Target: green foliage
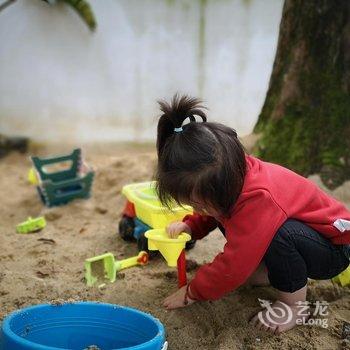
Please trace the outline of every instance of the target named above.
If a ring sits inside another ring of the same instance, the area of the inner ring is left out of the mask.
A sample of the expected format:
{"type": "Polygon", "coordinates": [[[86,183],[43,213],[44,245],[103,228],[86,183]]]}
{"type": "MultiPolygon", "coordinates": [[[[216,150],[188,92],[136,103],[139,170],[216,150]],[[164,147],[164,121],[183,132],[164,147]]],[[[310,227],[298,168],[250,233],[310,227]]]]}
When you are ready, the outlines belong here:
{"type": "Polygon", "coordinates": [[[87,25],[88,26],[90,30],[94,31],[96,27],[96,22],[93,11],[92,10],[88,2],[84,0],[60,0],[71,6],[79,15],[87,25]]]}
{"type": "MultiPolygon", "coordinates": [[[[96,27],[96,22],[94,14],[88,2],[84,0],[59,0],[57,1],[65,2],[65,3],[73,8],[83,20],[90,30],[94,31],[96,27]]],[[[50,4],[55,4],[56,0],[42,0],[50,4]]]]}

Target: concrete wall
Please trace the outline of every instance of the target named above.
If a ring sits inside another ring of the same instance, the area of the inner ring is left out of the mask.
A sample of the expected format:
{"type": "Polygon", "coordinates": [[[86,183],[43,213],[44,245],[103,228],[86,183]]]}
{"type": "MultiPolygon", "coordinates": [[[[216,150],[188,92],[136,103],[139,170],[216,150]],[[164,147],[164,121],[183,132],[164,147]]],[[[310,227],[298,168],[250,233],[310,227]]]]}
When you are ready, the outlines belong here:
{"type": "Polygon", "coordinates": [[[90,0],[98,22],[97,32],[91,33],[73,10],[63,4],[49,5],[39,0],[19,0],[0,14],[0,132],[27,135],[39,140],[68,141],[154,140],[158,112],[156,100],[160,98],[169,98],[174,92],[183,92],[204,98],[210,109],[209,119],[226,123],[237,129],[241,135],[250,133],[255,123],[265,97],[275,52],[283,0],[90,0]]]}

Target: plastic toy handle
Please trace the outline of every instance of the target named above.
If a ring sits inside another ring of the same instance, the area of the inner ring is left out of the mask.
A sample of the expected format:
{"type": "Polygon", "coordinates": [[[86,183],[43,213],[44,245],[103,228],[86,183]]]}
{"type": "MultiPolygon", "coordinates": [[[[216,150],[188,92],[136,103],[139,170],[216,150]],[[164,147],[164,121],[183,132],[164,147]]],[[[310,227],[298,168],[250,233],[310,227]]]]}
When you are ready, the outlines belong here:
{"type": "Polygon", "coordinates": [[[180,288],[186,285],[187,283],[186,269],[186,265],[185,250],[183,249],[179,256],[179,257],[177,261],[178,282],[178,288],[180,288]]]}
{"type": "Polygon", "coordinates": [[[149,200],[156,200],[159,198],[156,195],[152,194],[147,194],[142,192],[138,190],[135,190],[135,193],[139,198],[149,200]]]}
{"type": "Polygon", "coordinates": [[[144,264],[148,262],[148,255],[146,252],[142,251],[136,256],[129,258],[117,261],[116,264],[117,271],[123,269],[124,269],[140,264],[144,264]],[[142,262],[146,259],[144,257],[146,253],[147,257],[147,261],[146,262],[142,262]],[[139,260],[142,259],[143,259],[143,261],[139,260]]]}
{"type": "Polygon", "coordinates": [[[144,190],[153,189],[154,187],[154,182],[141,182],[143,183],[138,183],[127,185],[123,187],[122,193],[126,194],[127,193],[126,197],[130,200],[129,197],[137,198],[147,200],[156,200],[159,198],[153,193],[145,193],[144,190]]]}
{"type": "Polygon", "coordinates": [[[148,263],[149,259],[149,256],[147,252],[143,251],[141,251],[138,256],[138,259],[137,260],[140,265],[144,265],[148,263]]]}

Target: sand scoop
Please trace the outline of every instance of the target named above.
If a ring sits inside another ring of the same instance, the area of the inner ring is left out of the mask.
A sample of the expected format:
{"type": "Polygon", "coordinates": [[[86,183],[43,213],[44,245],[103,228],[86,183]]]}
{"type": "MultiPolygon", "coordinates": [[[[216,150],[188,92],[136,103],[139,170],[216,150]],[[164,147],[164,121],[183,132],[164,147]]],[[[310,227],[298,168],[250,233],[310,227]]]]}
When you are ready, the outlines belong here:
{"type": "Polygon", "coordinates": [[[124,269],[138,265],[144,265],[148,263],[148,253],[144,251],[140,251],[138,255],[136,256],[121,260],[115,260],[115,259],[112,253],[106,253],[102,255],[87,259],[86,258],[85,265],[85,276],[86,282],[88,286],[93,286],[96,282],[103,283],[109,280],[109,282],[113,282],[116,280],[117,272],[124,269]]]}

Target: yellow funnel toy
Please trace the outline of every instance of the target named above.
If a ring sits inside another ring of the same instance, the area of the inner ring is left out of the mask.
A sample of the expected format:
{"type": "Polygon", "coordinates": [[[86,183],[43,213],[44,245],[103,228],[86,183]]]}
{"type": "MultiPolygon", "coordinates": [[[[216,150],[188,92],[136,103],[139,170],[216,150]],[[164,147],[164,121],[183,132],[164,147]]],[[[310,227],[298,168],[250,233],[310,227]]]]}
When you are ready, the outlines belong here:
{"type": "Polygon", "coordinates": [[[191,240],[191,236],[186,233],[182,233],[175,239],[170,238],[164,229],[153,229],[146,232],[144,236],[148,238],[148,246],[149,250],[159,250],[162,255],[167,262],[169,267],[177,267],[177,261],[181,253],[184,249],[187,241],[191,240]]]}

